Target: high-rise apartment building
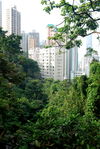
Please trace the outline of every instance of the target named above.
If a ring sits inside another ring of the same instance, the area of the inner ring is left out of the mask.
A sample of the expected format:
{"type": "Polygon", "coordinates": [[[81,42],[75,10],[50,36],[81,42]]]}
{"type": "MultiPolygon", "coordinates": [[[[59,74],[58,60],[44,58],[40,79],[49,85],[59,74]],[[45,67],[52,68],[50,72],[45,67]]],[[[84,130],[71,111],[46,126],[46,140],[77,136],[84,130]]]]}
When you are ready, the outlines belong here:
{"type": "Polygon", "coordinates": [[[0,0],[0,27],[2,27],[2,2],[0,0]]]}
{"type": "Polygon", "coordinates": [[[28,50],[31,50],[35,48],[35,41],[33,37],[32,36],[28,36],[28,50]]]}
{"type": "Polygon", "coordinates": [[[6,14],[6,30],[8,31],[8,35],[12,34],[13,33],[17,35],[20,35],[21,33],[21,15],[19,11],[18,12],[16,6],[13,6],[15,7],[11,7],[10,9],[7,9],[6,14]]]}
{"type": "Polygon", "coordinates": [[[38,62],[41,72],[41,76],[44,78],[54,78],[52,79],[56,80],[73,79],[75,77],[78,70],[78,48],[76,47],[69,50],[64,49],[66,48],[54,47],[50,47],[52,48],[37,48],[30,50],[29,51],[29,58],[30,58],[38,62]]]}
{"type": "Polygon", "coordinates": [[[86,48],[92,48],[93,42],[92,41],[92,37],[93,39],[92,35],[90,35],[86,37],[86,48]]]}
{"type": "Polygon", "coordinates": [[[34,52],[34,56],[33,59],[37,61],[39,65],[41,72],[41,76],[44,78],[52,78],[56,80],[64,80],[64,76],[65,66],[64,67],[65,59],[65,49],[60,49],[60,51],[58,47],[53,47],[51,48],[36,48],[34,52]]]}
{"type": "Polygon", "coordinates": [[[40,46],[39,39],[39,33],[34,31],[29,33],[28,34],[28,57],[32,59],[34,59],[36,49],[35,51],[35,49],[40,46]]]}
{"type": "Polygon", "coordinates": [[[28,46],[28,50],[34,48],[39,47],[40,46],[39,39],[39,33],[34,31],[32,33],[31,31],[28,35],[28,43],[29,41],[28,46]]]}
{"type": "Polygon", "coordinates": [[[22,34],[22,39],[21,44],[22,50],[25,54],[26,56],[32,59],[34,59],[34,51],[37,51],[35,49],[40,46],[39,39],[39,33],[38,33],[34,31],[29,33],[22,32],[21,36],[22,34]]]}
{"type": "Polygon", "coordinates": [[[68,49],[70,50],[66,49],[65,56],[65,79],[73,79],[74,78],[76,73],[78,69],[78,48],[76,47],[70,49],[68,49]]]}
{"type": "Polygon", "coordinates": [[[22,51],[23,51],[25,56],[28,57],[28,34],[24,32],[23,31],[21,35],[22,37],[21,43],[22,51]]]}
{"type": "Polygon", "coordinates": [[[54,40],[50,39],[52,36],[53,38],[56,32],[56,27],[52,24],[48,24],[47,27],[47,43],[45,43],[49,46],[55,46],[56,44],[56,42],[54,40]]]}

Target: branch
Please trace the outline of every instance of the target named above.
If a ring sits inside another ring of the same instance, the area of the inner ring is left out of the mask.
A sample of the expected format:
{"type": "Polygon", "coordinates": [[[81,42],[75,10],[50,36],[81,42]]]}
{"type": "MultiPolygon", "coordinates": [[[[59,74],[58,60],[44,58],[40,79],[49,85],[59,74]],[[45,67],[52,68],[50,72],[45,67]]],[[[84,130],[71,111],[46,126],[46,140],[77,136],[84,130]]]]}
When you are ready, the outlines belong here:
{"type": "MultiPolygon", "coordinates": [[[[93,18],[89,15],[90,14],[86,12],[78,13],[75,11],[76,9],[74,6],[74,0],[73,0],[73,4],[72,5],[68,3],[66,3],[66,2],[62,4],[59,6],[56,7],[68,6],[72,8],[74,14],[76,15],[80,15],[87,14],[93,21],[93,18]]],[[[91,13],[95,11],[100,11],[100,8],[96,9],[92,8],[93,10],[94,11],[89,11],[89,10],[87,11],[91,13]]],[[[91,7],[93,7],[93,1],[91,0],[90,1],[90,5],[92,5],[91,7]]],[[[85,8],[87,6],[81,6],[83,7],[78,7],[81,8],[85,8]]],[[[94,2],[94,3],[95,3],[96,2],[94,2]]]]}
{"type": "Polygon", "coordinates": [[[94,12],[93,2],[94,1],[90,0],[90,4],[94,12]]]}
{"type": "MultiPolygon", "coordinates": [[[[79,15],[80,16],[85,14],[86,15],[94,21],[97,21],[95,20],[94,19],[91,15],[88,15],[90,14],[86,12],[78,13],[76,12],[75,9],[74,5],[72,5],[67,3],[65,4],[72,8],[74,15],[79,15]]],[[[74,0],[73,0],[73,4],[74,2],[74,0]]],[[[79,7],[82,8],[84,7],[79,7]]]]}
{"type": "Polygon", "coordinates": [[[95,21],[99,21],[100,19],[100,18],[96,19],[95,20],[95,21]]]}
{"type": "Polygon", "coordinates": [[[90,33],[85,36],[88,36],[95,33],[98,34],[100,34],[100,32],[94,31],[90,33]]]}
{"type": "Polygon", "coordinates": [[[90,14],[86,12],[85,14],[91,19],[91,20],[96,21],[90,14]]]}
{"type": "Polygon", "coordinates": [[[65,20],[60,23],[55,26],[58,26],[64,23],[65,20]]]}
{"type": "Polygon", "coordinates": [[[55,42],[59,45],[57,46],[62,48],[64,45],[61,45],[56,39],[55,42]]]}

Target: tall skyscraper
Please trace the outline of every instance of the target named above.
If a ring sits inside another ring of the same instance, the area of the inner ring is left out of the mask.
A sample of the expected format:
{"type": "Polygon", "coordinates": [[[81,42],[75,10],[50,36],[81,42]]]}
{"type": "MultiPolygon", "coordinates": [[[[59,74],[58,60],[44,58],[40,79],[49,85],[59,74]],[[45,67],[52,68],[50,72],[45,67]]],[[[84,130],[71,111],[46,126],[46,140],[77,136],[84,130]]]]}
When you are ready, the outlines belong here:
{"type": "Polygon", "coordinates": [[[21,16],[19,11],[18,13],[16,6],[13,6],[15,7],[11,7],[10,9],[7,9],[6,16],[6,30],[8,31],[8,35],[12,34],[13,33],[17,35],[20,35],[21,33],[21,16]]]}
{"type": "Polygon", "coordinates": [[[76,73],[78,69],[78,49],[79,48],[76,47],[72,48],[68,50],[66,48],[65,59],[65,79],[73,79],[74,78],[76,73]]]}
{"type": "Polygon", "coordinates": [[[74,78],[76,73],[78,70],[78,47],[75,47],[71,49],[71,79],[73,79],[74,78]]]}
{"type": "Polygon", "coordinates": [[[53,78],[55,80],[64,80],[64,65],[65,61],[64,57],[65,53],[65,49],[60,49],[60,51],[58,47],[53,47],[51,48],[39,48],[35,49],[37,50],[37,61],[39,65],[41,72],[41,76],[44,78],[53,78]]]}
{"type": "Polygon", "coordinates": [[[2,27],[2,2],[0,0],[0,27],[2,27]]]}
{"type": "Polygon", "coordinates": [[[22,50],[27,58],[28,56],[28,34],[24,32],[23,31],[21,35],[22,37],[21,44],[22,50]]]}
{"type": "Polygon", "coordinates": [[[34,30],[28,34],[28,39],[29,43],[28,46],[28,50],[34,48],[41,46],[39,44],[39,33],[34,31],[34,30]]]}
{"type": "Polygon", "coordinates": [[[92,35],[90,35],[86,37],[86,48],[92,48],[92,35]]]}
{"type": "Polygon", "coordinates": [[[34,59],[34,54],[35,48],[39,47],[40,46],[39,41],[39,33],[34,31],[29,33],[28,34],[28,57],[34,59]]]}
{"type": "Polygon", "coordinates": [[[33,37],[29,35],[28,38],[28,50],[31,50],[35,48],[35,41],[33,37]]]}

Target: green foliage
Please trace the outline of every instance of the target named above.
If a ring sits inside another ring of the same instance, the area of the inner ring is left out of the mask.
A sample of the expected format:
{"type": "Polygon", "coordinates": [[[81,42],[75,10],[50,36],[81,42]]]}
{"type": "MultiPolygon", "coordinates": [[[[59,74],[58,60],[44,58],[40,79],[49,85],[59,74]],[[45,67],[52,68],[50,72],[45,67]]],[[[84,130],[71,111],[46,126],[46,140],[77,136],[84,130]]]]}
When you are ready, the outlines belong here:
{"type": "Polygon", "coordinates": [[[97,51],[93,50],[93,48],[87,48],[87,51],[85,56],[88,56],[94,59],[95,59],[94,56],[95,53],[97,55],[98,54],[97,51]]]}
{"type": "Polygon", "coordinates": [[[21,98],[19,99],[8,99],[10,100],[4,99],[0,99],[0,131],[1,129],[0,138],[0,142],[2,142],[2,144],[8,144],[9,146],[11,145],[14,149],[15,147],[19,148],[19,147],[23,146],[24,142],[27,146],[27,141],[29,141],[29,138],[26,137],[30,137],[30,134],[27,134],[27,130],[30,129],[31,129],[30,122],[32,123],[32,122],[36,121],[36,114],[37,110],[41,109],[41,106],[43,104],[39,101],[35,101],[35,100],[31,102],[27,99],[25,98],[21,98]]]}
{"type": "Polygon", "coordinates": [[[100,70],[100,63],[95,61],[94,60],[91,64],[90,71],[90,76],[95,75],[97,77],[98,76],[99,78],[100,70]]]}
{"type": "Polygon", "coordinates": [[[0,53],[0,70],[1,76],[8,80],[9,82],[13,83],[17,83],[17,84],[23,80],[25,76],[24,72],[21,70],[21,67],[17,67],[17,65],[15,63],[7,61],[9,60],[7,59],[5,54],[0,53]]]}
{"type": "Polygon", "coordinates": [[[32,138],[30,134],[28,134],[30,130],[31,133],[32,131],[31,130],[34,123],[37,119],[37,112],[42,109],[44,105],[42,100],[44,95],[42,93],[41,85],[42,85],[40,80],[31,80],[34,79],[40,78],[40,71],[38,66],[36,62],[30,59],[28,59],[22,56],[22,54],[20,46],[20,37],[19,37],[15,35],[5,36],[6,32],[0,29],[0,147],[3,148],[7,148],[5,147],[12,148],[29,148],[29,142],[31,142],[32,138]],[[27,99],[25,96],[26,90],[24,89],[28,89],[29,92],[30,90],[30,95],[27,99]],[[31,99],[33,98],[29,97],[32,95],[32,96],[37,99],[31,99]],[[35,88],[31,88],[31,92],[29,87],[33,87],[35,88]]]}
{"type": "Polygon", "coordinates": [[[25,94],[28,99],[33,100],[33,99],[38,100],[42,100],[43,98],[42,85],[41,81],[39,80],[29,80],[29,81],[26,85],[25,90],[25,94]]]}
{"type": "Polygon", "coordinates": [[[18,59],[18,63],[22,66],[23,70],[26,74],[27,77],[34,78],[35,79],[40,78],[40,70],[38,66],[37,62],[31,59],[26,58],[22,56],[21,55],[18,59]]]}
{"type": "Polygon", "coordinates": [[[1,53],[5,54],[7,59],[11,62],[16,62],[17,60],[18,55],[22,53],[21,50],[20,43],[21,37],[19,36],[17,36],[13,34],[9,36],[6,36],[5,33],[7,32],[3,31],[2,30],[0,27],[0,36],[1,34],[0,41],[0,53],[1,53]]]}
{"type": "MultiPolygon", "coordinates": [[[[100,145],[99,143],[99,139],[100,129],[99,130],[100,125],[100,121],[98,121],[97,116],[96,114],[95,117],[91,114],[88,113],[91,109],[91,107],[89,107],[89,102],[91,102],[91,98],[90,98],[88,93],[87,90],[91,91],[94,101],[95,99],[93,95],[93,90],[90,90],[89,82],[90,82],[91,78],[90,79],[90,80],[85,76],[81,76],[83,77],[77,78],[71,83],[67,83],[66,81],[66,85],[62,86],[60,81],[54,81],[47,80],[47,85],[48,85],[51,92],[49,96],[49,102],[45,108],[40,113],[40,117],[36,123],[35,124],[35,132],[34,130],[33,135],[34,141],[35,139],[37,143],[33,143],[35,148],[46,148],[51,149],[49,148],[56,149],[54,148],[58,149],[62,148],[67,149],[81,148],[80,149],[86,148],[86,149],[90,148],[99,149],[100,145]]],[[[96,91],[95,96],[100,93],[99,92],[97,93],[96,91]]],[[[63,81],[62,84],[64,83],[63,81]]]]}
{"type": "Polygon", "coordinates": [[[86,110],[87,114],[91,116],[92,115],[95,117],[100,118],[100,114],[99,110],[100,104],[100,63],[98,62],[94,62],[91,64],[90,71],[90,76],[88,88],[88,92],[87,105],[86,110]]]}
{"type": "Polygon", "coordinates": [[[74,0],[75,1],[63,0],[58,1],[48,0],[41,0],[42,6],[43,4],[45,8],[44,9],[46,12],[50,14],[50,12],[54,9],[60,8],[58,9],[60,10],[62,17],[63,15],[63,23],[60,23],[60,27],[57,26],[58,28],[56,35],[54,36],[54,40],[59,40],[60,35],[64,40],[61,40],[62,45],[65,45],[66,48],[69,49],[75,46],[78,46],[78,48],[81,44],[80,40],[78,41],[79,37],[78,39],[79,36],[84,37],[89,35],[93,33],[96,33],[96,31],[99,27],[99,22],[100,18],[99,16],[100,8],[100,4],[99,0],[79,0],[78,2],[74,0]],[[96,14],[98,15],[95,15],[96,14]]]}
{"type": "MultiPolygon", "coordinates": [[[[0,34],[0,48],[4,50],[0,52],[0,148],[5,149],[5,148],[20,149],[62,149],[100,149],[100,109],[99,111],[100,103],[100,62],[94,61],[91,63],[90,74],[89,78],[82,76],[71,81],[70,82],[66,80],[62,81],[54,81],[53,79],[39,80],[39,76],[36,77],[36,74],[39,74],[39,69],[36,63],[29,59],[24,58],[17,50],[19,42],[15,41],[12,45],[10,38],[11,36],[9,38],[10,45],[14,51],[12,52],[15,56],[10,59],[6,54],[9,53],[9,49],[7,45],[4,46],[4,41],[9,39],[1,29],[0,34]]],[[[66,1],[62,0],[63,4],[66,1]]]]}

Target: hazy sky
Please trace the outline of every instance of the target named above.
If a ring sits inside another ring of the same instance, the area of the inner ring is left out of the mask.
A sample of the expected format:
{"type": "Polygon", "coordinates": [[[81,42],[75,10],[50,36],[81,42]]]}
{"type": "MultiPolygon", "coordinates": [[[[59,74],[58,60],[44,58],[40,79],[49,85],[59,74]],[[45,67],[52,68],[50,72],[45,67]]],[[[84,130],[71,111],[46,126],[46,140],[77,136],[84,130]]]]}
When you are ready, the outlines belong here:
{"type": "Polygon", "coordinates": [[[62,21],[61,17],[58,12],[58,10],[53,11],[51,15],[50,15],[43,11],[43,6],[41,4],[41,0],[2,0],[3,8],[3,13],[4,17],[3,18],[3,22],[5,22],[5,13],[6,7],[7,9],[10,5],[14,6],[15,5],[17,6],[17,10],[21,12],[21,30],[27,32],[31,32],[29,31],[35,30],[40,33],[40,37],[42,41],[43,40],[45,39],[47,35],[46,34],[46,28],[47,24],[55,24],[55,25],[60,23],[62,21]]]}

